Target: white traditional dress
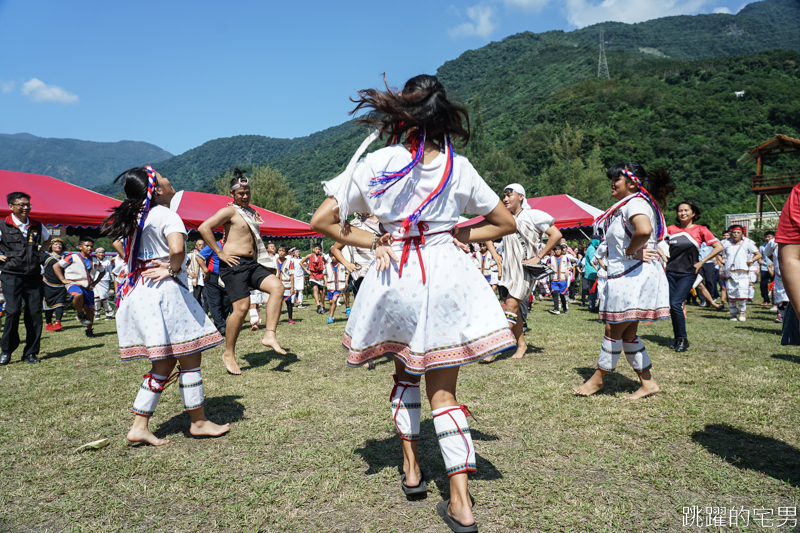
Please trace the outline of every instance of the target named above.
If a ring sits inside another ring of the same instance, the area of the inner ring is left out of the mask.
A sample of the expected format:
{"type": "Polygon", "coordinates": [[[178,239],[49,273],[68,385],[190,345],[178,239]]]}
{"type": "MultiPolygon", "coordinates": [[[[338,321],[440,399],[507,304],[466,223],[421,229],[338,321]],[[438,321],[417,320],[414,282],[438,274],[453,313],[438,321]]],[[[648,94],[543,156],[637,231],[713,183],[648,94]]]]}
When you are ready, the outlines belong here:
{"type": "Polygon", "coordinates": [[[395,263],[383,273],[372,267],[366,274],[346,327],[343,342],[349,353],[347,363],[354,368],[382,355],[392,354],[404,363],[409,373],[420,375],[429,370],[463,365],[517,346],[499,303],[470,257],[455,246],[450,232],[462,214],[487,215],[498,205],[499,198],[478,174],[466,158],[454,154],[452,176],[441,194],[423,210],[417,226],[412,227],[409,236],[402,232],[402,222],[430,196],[442,179],[448,158],[442,153],[432,163],[416,165],[406,177],[380,197],[371,196],[370,180],[383,171],[394,171],[410,165],[413,156],[403,145],[393,145],[370,154],[335,179],[325,183],[325,191],[348,209],[338,215],[343,218],[354,212],[372,213],[395,240],[393,250],[400,258],[405,244],[409,259],[402,266],[395,263]],[[421,228],[425,238],[419,238],[421,228]]]}
{"type": "Polygon", "coordinates": [[[635,321],[653,321],[669,318],[669,288],[663,265],[660,261],[645,262],[637,259],[625,260],[625,252],[635,228],[631,219],[634,215],[645,215],[649,217],[652,230],[645,248],[656,249],[657,217],[646,199],[638,197],[628,200],[627,198],[620,201],[621,206],[614,211],[607,226],[606,235],[607,256],[604,260],[607,278],[602,283],[598,274],[599,320],[608,323],[619,323],[635,321]]]}
{"type": "Polygon", "coordinates": [[[723,272],[721,274],[727,279],[726,283],[728,300],[747,300],[750,296],[750,267],[747,263],[759,249],[748,239],[743,238],[738,244],[734,244],[731,240],[723,240],[722,242],[726,255],[726,260],[723,272]]]}
{"type": "Polygon", "coordinates": [[[788,295],[783,284],[780,266],[778,243],[774,239],[764,245],[764,258],[773,260],[774,270],[773,304],[776,305],[789,301],[788,295]]]}
{"type": "MultiPolygon", "coordinates": [[[[121,357],[123,361],[146,358],[153,361],[180,357],[211,348],[225,342],[186,285],[188,277],[184,270],[179,279],[168,278],[158,282],[140,276],[130,291],[122,300],[116,317],[116,321],[121,357]]],[[[169,263],[169,248],[167,236],[173,233],[182,233],[185,242],[187,234],[184,224],[178,215],[165,206],[155,206],[149,211],[143,227],[140,247],[137,259],[145,268],[154,266],[154,259],[169,263]]]]}

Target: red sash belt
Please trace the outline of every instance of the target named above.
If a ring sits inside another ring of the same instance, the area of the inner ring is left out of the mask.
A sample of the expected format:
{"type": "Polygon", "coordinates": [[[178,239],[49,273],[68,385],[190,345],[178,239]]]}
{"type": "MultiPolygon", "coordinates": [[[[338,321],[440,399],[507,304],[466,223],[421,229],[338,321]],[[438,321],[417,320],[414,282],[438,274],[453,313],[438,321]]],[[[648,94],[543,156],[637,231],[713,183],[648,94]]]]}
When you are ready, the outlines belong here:
{"type": "MultiPolygon", "coordinates": [[[[425,235],[423,229],[423,222],[417,225],[420,234],[417,236],[412,236],[401,239],[395,239],[404,243],[401,256],[398,277],[402,277],[403,268],[408,259],[412,243],[414,244],[418,257],[422,274],[422,280],[424,285],[426,282],[426,275],[420,247],[425,244],[425,235]]],[[[429,234],[429,236],[446,233],[452,233],[449,231],[443,231],[429,234]]]]}

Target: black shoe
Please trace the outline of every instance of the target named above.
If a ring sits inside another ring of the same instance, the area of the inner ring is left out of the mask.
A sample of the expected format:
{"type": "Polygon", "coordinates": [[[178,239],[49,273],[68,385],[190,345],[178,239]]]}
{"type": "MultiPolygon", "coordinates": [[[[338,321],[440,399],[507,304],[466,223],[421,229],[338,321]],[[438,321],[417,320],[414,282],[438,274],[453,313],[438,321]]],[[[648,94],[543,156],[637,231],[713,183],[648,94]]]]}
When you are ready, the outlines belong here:
{"type": "Polygon", "coordinates": [[[23,361],[30,364],[36,364],[40,362],[40,360],[36,355],[30,354],[30,355],[23,357],[22,361],[23,361]]]}
{"type": "Polygon", "coordinates": [[[88,320],[88,319],[85,314],[85,313],[82,312],[77,314],[77,318],[80,323],[84,326],[88,326],[92,324],[92,322],[88,320]]]}
{"type": "Polygon", "coordinates": [[[685,352],[688,350],[689,344],[688,339],[686,338],[679,338],[676,342],[674,350],[677,352],[685,352]]]}
{"type": "Polygon", "coordinates": [[[98,337],[92,330],[88,329],[86,329],[85,332],[85,336],[89,338],[93,338],[98,337]]]}
{"type": "Polygon", "coordinates": [[[1,353],[0,356],[0,365],[7,365],[10,361],[10,354],[6,353],[1,353]]]}
{"type": "Polygon", "coordinates": [[[670,349],[675,350],[678,342],[678,339],[674,339],[672,343],[669,346],[670,349]]]}
{"type": "Polygon", "coordinates": [[[320,314],[324,314],[325,311],[324,310],[322,307],[323,306],[318,306],[317,309],[317,313],[320,314]]]}

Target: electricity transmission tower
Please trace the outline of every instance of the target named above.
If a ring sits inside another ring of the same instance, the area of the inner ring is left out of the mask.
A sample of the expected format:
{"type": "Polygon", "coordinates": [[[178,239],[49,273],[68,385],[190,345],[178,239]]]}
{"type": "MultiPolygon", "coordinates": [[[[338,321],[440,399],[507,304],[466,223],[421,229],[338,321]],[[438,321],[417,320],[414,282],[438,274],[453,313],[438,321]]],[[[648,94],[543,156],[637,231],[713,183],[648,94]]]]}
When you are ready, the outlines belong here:
{"type": "Polygon", "coordinates": [[[607,61],[604,43],[604,33],[602,29],[600,32],[600,46],[598,66],[598,78],[603,78],[610,79],[610,76],[607,61]]]}

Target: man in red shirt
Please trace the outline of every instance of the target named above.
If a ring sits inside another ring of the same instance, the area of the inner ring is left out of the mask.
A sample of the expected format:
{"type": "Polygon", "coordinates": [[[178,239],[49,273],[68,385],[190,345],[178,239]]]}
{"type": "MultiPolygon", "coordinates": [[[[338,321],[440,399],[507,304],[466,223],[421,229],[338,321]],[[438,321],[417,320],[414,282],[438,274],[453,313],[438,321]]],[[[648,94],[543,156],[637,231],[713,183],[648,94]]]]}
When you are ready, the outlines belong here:
{"type": "Polygon", "coordinates": [[[322,254],[322,248],[319,243],[312,248],[313,252],[302,259],[300,265],[308,262],[309,278],[309,282],[313,290],[313,294],[317,307],[317,314],[324,314],[325,310],[320,302],[324,303],[324,281],[325,260],[322,254]],[[319,297],[322,291],[323,296],[319,297]]]}
{"type": "Polygon", "coordinates": [[[791,192],[783,208],[775,238],[778,245],[781,274],[786,291],[790,301],[784,320],[782,345],[800,345],[800,327],[798,327],[797,311],[800,307],[800,184],[796,184],[791,192]]]}

